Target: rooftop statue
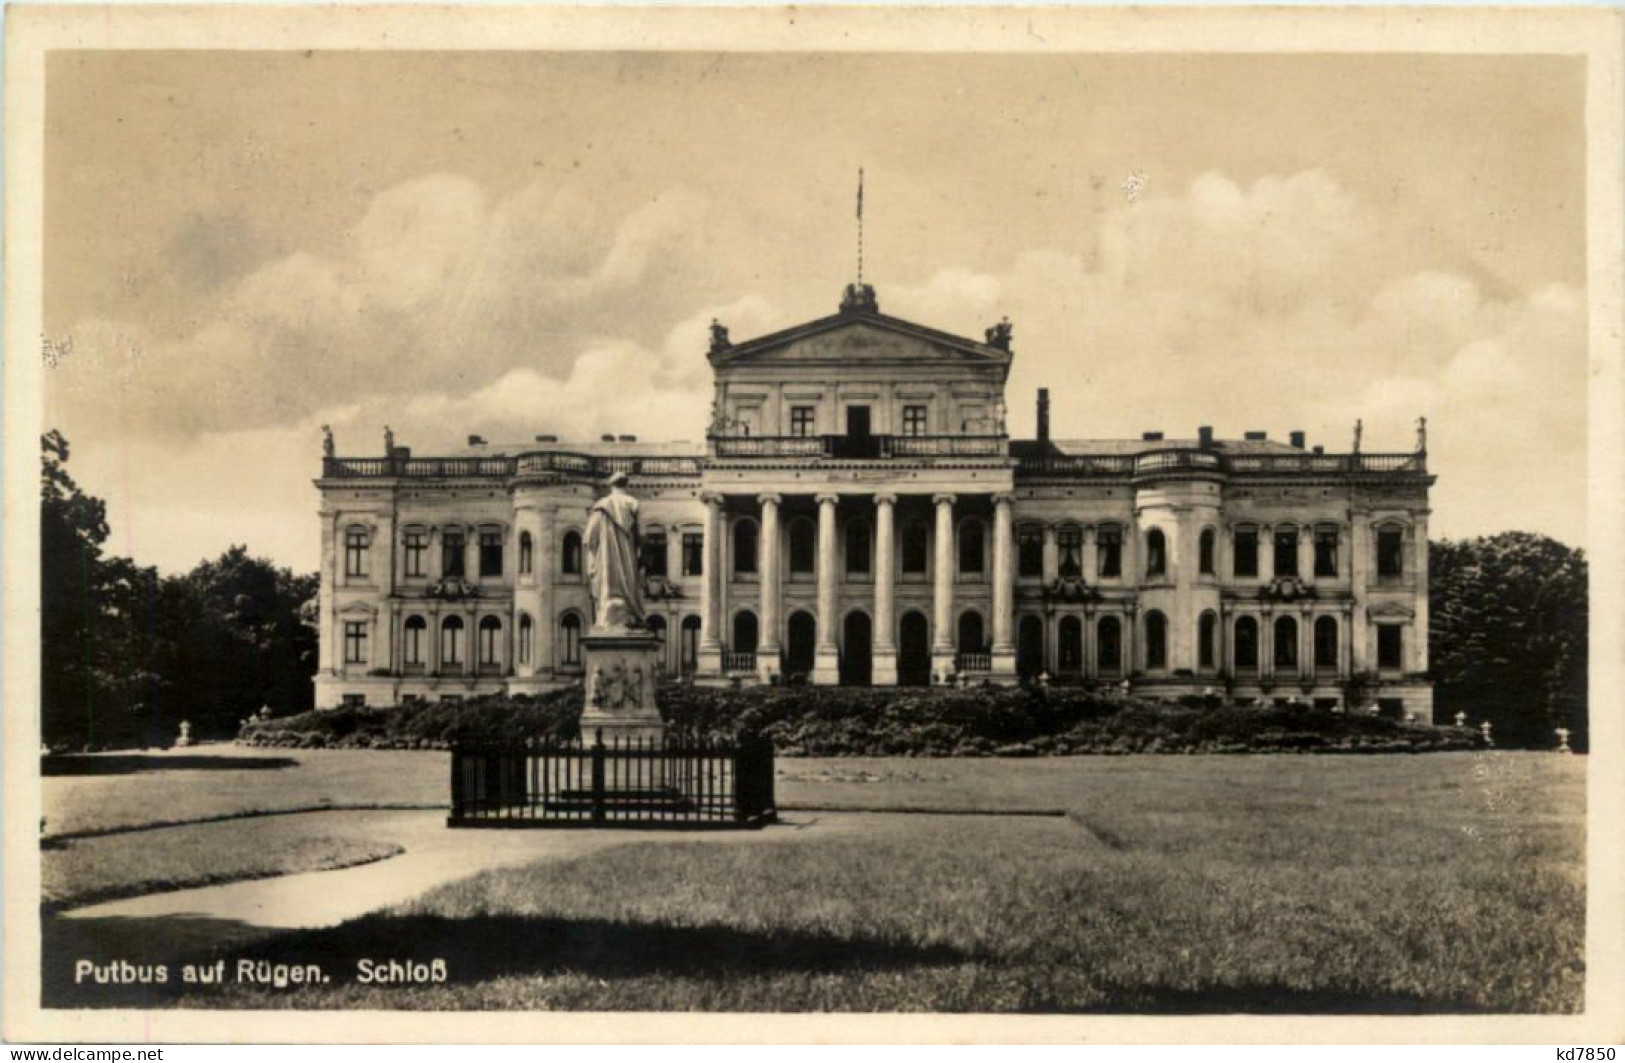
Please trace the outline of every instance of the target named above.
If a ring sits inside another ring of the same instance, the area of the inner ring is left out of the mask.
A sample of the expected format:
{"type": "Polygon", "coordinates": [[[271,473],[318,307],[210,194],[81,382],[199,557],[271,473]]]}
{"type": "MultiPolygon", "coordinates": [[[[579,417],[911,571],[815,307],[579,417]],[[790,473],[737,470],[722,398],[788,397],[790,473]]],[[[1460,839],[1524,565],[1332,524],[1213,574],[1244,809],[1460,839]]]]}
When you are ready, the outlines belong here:
{"type": "Polygon", "coordinates": [[[591,506],[584,548],[594,613],[593,628],[594,632],[622,632],[645,627],[645,617],[638,570],[639,543],[638,501],[625,490],[627,475],[616,471],[608,480],[609,493],[591,506]]]}

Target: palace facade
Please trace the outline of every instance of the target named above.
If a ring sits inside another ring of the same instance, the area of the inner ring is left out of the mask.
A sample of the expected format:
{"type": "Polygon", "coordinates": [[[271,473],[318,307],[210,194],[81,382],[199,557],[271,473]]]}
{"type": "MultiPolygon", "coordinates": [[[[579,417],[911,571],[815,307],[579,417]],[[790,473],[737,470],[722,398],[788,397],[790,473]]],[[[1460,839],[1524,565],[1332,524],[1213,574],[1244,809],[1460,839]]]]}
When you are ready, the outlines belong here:
{"type": "Polygon", "coordinates": [[[882,314],[869,286],[849,286],[837,314],[741,343],[713,325],[714,414],[703,444],[655,444],[620,435],[577,444],[542,435],[522,444],[487,443],[475,435],[459,455],[420,458],[388,438],[380,457],[325,456],[319,480],[322,548],[318,707],[537,692],[580,681],[589,610],[582,545],[588,507],[607,474],[624,470],[642,504],[641,553],[650,626],[665,639],[667,672],[703,683],[808,681],[815,684],[921,685],[972,681],[1118,684],[1155,698],[1199,695],[1379,711],[1432,721],[1428,663],[1428,474],[1423,430],[1409,453],[1330,453],[1256,432],[1224,440],[1204,426],[1193,437],[1074,441],[1050,438],[1047,392],[1039,391],[1036,439],[1010,440],[1005,431],[1005,386],[1013,357],[1007,321],[970,340],[882,314]]]}

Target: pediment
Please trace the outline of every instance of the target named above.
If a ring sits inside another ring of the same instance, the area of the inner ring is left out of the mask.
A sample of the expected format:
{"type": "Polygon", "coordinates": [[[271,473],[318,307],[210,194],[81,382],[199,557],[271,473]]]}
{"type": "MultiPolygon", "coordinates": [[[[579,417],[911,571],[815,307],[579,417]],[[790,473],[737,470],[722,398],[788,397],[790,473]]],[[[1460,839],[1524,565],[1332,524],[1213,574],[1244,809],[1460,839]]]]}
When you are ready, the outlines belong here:
{"type": "Polygon", "coordinates": [[[711,352],[711,361],[717,368],[746,366],[851,364],[888,365],[966,364],[1004,368],[1009,366],[1010,352],[984,344],[881,314],[840,314],[711,352]]]}

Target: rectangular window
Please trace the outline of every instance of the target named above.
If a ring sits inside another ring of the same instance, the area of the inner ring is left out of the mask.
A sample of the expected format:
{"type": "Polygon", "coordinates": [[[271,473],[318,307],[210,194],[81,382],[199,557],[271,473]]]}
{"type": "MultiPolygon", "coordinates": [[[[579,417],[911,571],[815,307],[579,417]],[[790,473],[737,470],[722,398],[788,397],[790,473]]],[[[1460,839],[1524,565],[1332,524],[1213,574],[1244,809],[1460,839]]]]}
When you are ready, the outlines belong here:
{"type": "Polygon", "coordinates": [[[1253,529],[1237,529],[1234,535],[1234,553],[1233,572],[1235,577],[1242,578],[1258,577],[1258,532],[1253,529]]]}
{"type": "Polygon", "coordinates": [[[1018,564],[1018,577],[1023,578],[1043,578],[1043,531],[1041,527],[1033,525],[1024,525],[1017,530],[1018,564]]]}
{"type": "Polygon", "coordinates": [[[1339,535],[1337,529],[1316,529],[1314,541],[1314,576],[1319,577],[1336,577],[1338,573],[1338,561],[1337,556],[1339,535]]]}
{"type": "Polygon", "coordinates": [[[440,695],[439,702],[443,704],[458,704],[462,702],[462,696],[457,694],[440,695]]]}
{"type": "Polygon", "coordinates": [[[1379,529],[1377,536],[1377,575],[1382,578],[1399,578],[1403,573],[1403,535],[1399,529],[1379,529]]]}
{"type": "Polygon", "coordinates": [[[1082,530],[1074,526],[1057,529],[1058,574],[1061,579],[1075,580],[1082,578],[1082,530]]]}
{"type": "Polygon", "coordinates": [[[871,558],[869,530],[868,525],[860,521],[853,521],[846,526],[846,572],[850,575],[868,575],[871,570],[871,558]]]}
{"type": "Polygon", "coordinates": [[[797,437],[809,437],[814,434],[815,426],[815,407],[798,405],[791,408],[790,415],[790,421],[791,435],[797,437]]]}
{"type": "Polygon", "coordinates": [[[442,562],[441,571],[444,578],[461,578],[465,573],[464,538],[461,533],[449,532],[442,536],[442,562]]]}
{"type": "Polygon", "coordinates": [[[501,532],[482,532],[480,536],[480,576],[485,577],[500,577],[503,570],[503,547],[501,532]]]}
{"type": "Polygon", "coordinates": [[[1398,624],[1378,624],[1377,666],[1381,669],[1399,669],[1403,667],[1403,626],[1398,624]]]}
{"type": "Polygon", "coordinates": [[[419,694],[403,694],[401,697],[401,703],[404,705],[414,705],[423,703],[424,699],[423,695],[419,694]]]}
{"type": "Polygon", "coordinates": [[[346,622],[344,626],[345,630],[345,663],[358,664],[366,663],[367,623],[363,622],[346,622]]]}
{"type": "Polygon", "coordinates": [[[904,405],[902,413],[902,435],[915,437],[927,435],[927,407],[923,405],[904,405]]]}
{"type": "Polygon", "coordinates": [[[917,575],[926,573],[928,565],[929,547],[929,530],[924,522],[911,521],[904,525],[902,536],[901,560],[903,573],[917,575]]]}
{"type": "Polygon", "coordinates": [[[425,565],[428,545],[428,535],[420,530],[406,533],[405,540],[405,576],[410,577],[426,577],[425,565]]]}
{"type": "Polygon", "coordinates": [[[364,531],[354,530],[346,533],[346,575],[352,577],[363,577],[367,575],[367,536],[364,531]]]}
{"type": "Polygon", "coordinates": [[[651,576],[665,577],[668,573],[667,540],[664,532],[652,530],[644,535],[641,545],[642,563],[645,573],[651,576]]]}
{"type": "Polygon", "coordinates": [[[1275,531],[1273,539],[1274,544],[1273,573],[1275,577],[1298,577],[1298,553],[1299,533],[1297,527],[1291,528],[1279,528],[1275,531]]]}
{"type": "Polygon", "coordinates": [[[687,576],[698,576],[703,574],[703,533],[691,532],[685,532],[682,537],[682,575],[687,576]]]}
{"type": "Polygon", "coordinates": [[[365,706],[365,694],[344,694],[342,697],[342,705],[347,708],[361,708],[365,706]]]}
{"type": "Polygon", "coordinates": [[[1116,578],[1121,576],[1122,552],[1122,529],[1112,526],[1099,529],[1097,536],[1098,573],[1101,578],[1116,578]]]}

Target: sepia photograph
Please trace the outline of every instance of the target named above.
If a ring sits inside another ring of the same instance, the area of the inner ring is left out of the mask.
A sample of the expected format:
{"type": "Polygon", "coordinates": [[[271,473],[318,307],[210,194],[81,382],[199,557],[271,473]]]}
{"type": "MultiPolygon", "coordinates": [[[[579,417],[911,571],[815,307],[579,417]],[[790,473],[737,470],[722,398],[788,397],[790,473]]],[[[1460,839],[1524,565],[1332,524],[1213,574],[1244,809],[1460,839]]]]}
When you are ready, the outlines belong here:
{"type": "Polygon", "coordinates": [[[546,1031],[614,1041],[632,1031],[567,1024],[595,1013],[754,1015],[731,1038],[772,1040],[775,1017],[834,1017],[802,1038],[948,1039],[956,1027],[842,1027],[841,1015],[1013,1017],[988,1039],[1073,1038],[1118,1027],[1022,1027],[1044,1017],[1144,1020],[1112,1037],[1268,1040],[1344,1028],[1378,1041],[1388,1019],[1448,1019],[1444,1040],[1619,1038],[1618,859],[1619,718],[1619,12],[1436,12],[1401,30],[1371,12],[957,10],[12,10],[8,38],[7,699],[7,1039],[424,1040],[410,1019],[551,1015],[546,1031]]]}

